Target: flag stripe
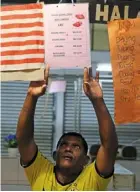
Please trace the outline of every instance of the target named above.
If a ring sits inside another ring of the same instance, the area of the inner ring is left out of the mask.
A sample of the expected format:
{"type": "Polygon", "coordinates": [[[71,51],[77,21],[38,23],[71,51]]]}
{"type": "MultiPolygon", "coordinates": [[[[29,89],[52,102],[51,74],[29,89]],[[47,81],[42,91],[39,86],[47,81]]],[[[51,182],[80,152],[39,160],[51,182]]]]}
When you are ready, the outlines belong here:
{"type": "Polygon", "coordinates": [[[36,27],[40,26],[38,27],[43,27],[43,23],[41,22],[36,22],[32,23],[18,23],[12,24],[14,23],[10,24],[1,25],[1,29],[17,28],[25,28],[36,27]]]}
{"type": "Polygon", "coordinates": [[[1,61],[1,65],[7,65],[20,64],[18,65],[26,63],[30,64],[35,63],[44,63],[44,58],[26,58],[26,59],[12,60],[3,60],[1,61]]]}
{"type": "MultiPolygon", "coordinates": [[[[28,40],[26,41],[19,41],[15,42],[17,41],[9,42],[1,43],[2,51],[4,46],[5,47],[6,47],[7,50],[7,47],[14,46],[12,47],[17,46],[23,46],[24,49],[25,44],[27,48],[27,45],[37,45],[35,44],[40,45],[44,45],[44,41],[42,40],[28,40]]],[[[15,48],[17,49],[20,47],[15,48]]]]}
{"type": "Polygon", "coordinates": [[[28,4],[20,5],[16,5],[10,6],[12,5],[8,6],[3,6],[1,7],[1,11],[7,11],[22,10],[37,9],[42,9],[43,5],[41,4],[36,4],[32,3],[34,4],[28,4]]]}
{"type": "MultiPolygon", "coordinates": [[[[30,23],[39,22],[37,21],[43,22],[43,18],[34,18],[30,19],[26,18],[28,19],[25,18],[23,19],[18,19],[12,20],[11,24],[12,22],[12,24],[21,23],[30,23]]],[[[10,21],[8,20],[1,20],[1,25],[8,24],[9,24],[10,21]]]]}
{"type": "Polygon", "coordinates": [[[21,19],[26,19],[39,18],[43,18],[43,13],[36,13],[34,14],[25,14],[15,15],[1,16],[1,20],[8,20],[21,19]]]}
{"type": "Polygon", "coordinates": [[[34,50],[35,49],[42,50],[40,49],[44,50],[44,45],[38,45],[40,44],[36,45],[32,44],[34,45],[29,45],[19,46],[21,47],[17,46],[13,46],[5,47],[1,47],[1,52],[10,51],[20,51],[33,49],[34,50]]]}
{"type": "Polygon", "coordinates": [[[38,62],[40,63],[31,63],[30,65],[27,63],[22,64],[18,65],[18,64],[13,65],[15,64],[9,65],[1,65],[0,71],[18,71],[19,70],[19,66],[21,70],[34,69],[32,70],[37,69],[39,69],[44,68],[44,64],[43,66],[44,62],[42,63],[38,62]]]}
{"type": "Polygon", "coordinates": [[[1,56],[2,61],[3,60],[8,60],[6,61],[10,60],[14,60],[21,59],[19,60],[26,59],[39,58],[44,58],[44,54],[26,54],[24,55],[20,55],[16,56],[18,55],[13,55],[1,56]]]}
{"type": "Polygon", "coordinates": [[[1,56],[16,55],[14,54],[18,55],[33,54],[43,54],[44,52],[44,50],[42,49],[28,49],[26,50],[17,50],[5,51],[1,52],[1,56]]]}
{"type": "Polygon", "coordinates": [[[19,42],[21,39],[22,43],[23,41],[32,40],[44,40],[44,36],[38,36],[34,35],[32,36],[28,36],[20,38],[20,39],[16,37],[13,37],[9,38],[11,37],[7,38],[1,38],[1,42],[4,43],[11,42],[15,41],[13,42],[19,42]]]}
{"type": "Polygon", "coordinates": [[[30,14],[41,13],[42,12],[43,14],[43,11],[39,9],[31,9],[27,11],[26,9],[24,10],[20,11],[22,10],[7,11],[5,11],[1,12],[2,17],[3,16],[14,15],[18,15],[23,14],[21,15],[25,14],[23,15],[30,14]]]}
{"type": "Polygon", "coordinates": [[[18,32],[22,33],[20,32],[25,33],[33,31],[43,31],[43,27],[35,26],[36,27],[26,28],[20,28],[16,27],[18,28],[12,28],[9,32],[9,29],[2,29],[1,31],[1,35],[5,34],[10,32],[11,34],[11,31],[18,33],[18,32]]]}
{"type": "Polygon", "coordinates": [[[36,35],[43,36],[44,35],[43,31],[30,31],[32,32],[28,32],[20,33],[21,32],[17,33],[9,33],[3,34],[2,33],[1,38],[16,37],[20,37],[31,36],[36,35]]]}

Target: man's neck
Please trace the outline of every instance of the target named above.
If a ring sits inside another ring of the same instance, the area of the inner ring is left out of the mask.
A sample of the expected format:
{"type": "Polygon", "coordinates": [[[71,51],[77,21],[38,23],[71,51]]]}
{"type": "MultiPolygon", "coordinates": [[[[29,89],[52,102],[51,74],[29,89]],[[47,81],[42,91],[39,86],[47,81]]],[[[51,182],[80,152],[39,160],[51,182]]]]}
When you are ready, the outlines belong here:
{"type": "Polygon", "coordinates": [[[79,175],[81,173],[74,174],[76,173],[72,173],[70,170],[66,169],[68,170],[64,170],[57,168],[55,168],[55,176],[58,182],[62,185],[66,185],[71,183],[76,180],[76,179],[79,175]]]}

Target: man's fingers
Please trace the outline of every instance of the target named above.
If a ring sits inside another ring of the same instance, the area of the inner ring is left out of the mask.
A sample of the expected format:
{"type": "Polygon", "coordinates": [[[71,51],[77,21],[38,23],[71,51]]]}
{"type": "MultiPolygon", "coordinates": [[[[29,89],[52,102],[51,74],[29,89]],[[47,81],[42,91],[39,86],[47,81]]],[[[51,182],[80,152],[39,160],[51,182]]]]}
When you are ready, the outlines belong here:
{"type": "Polygon", "coordinates": [[[90,83],[89,70],[88,68],[84,68],[84,74],[83,85],[85,93],[88,94],[90,83]]]}
{"type": "Polygon", "coordinates": [[[43,85],[42,88],[42,94],[45,94],[47,85],[43,85]]]}
{"type": "Polygon", "coordinates": [[[92,73],[92,67],[90,67],[89,70],[89,78],[93,78],[92,73]]]}
{"type": "Polygon", "coordinates": [[[91,86],[90,85],[90,83],[88,82],[84,82],[84,85],[87,87],[91,86]]]}
{"type": "Polygon", "coordinates": [[[45,73],[44,77],[46,82],[46,84],[48,84],[48,80],[50,67],[47,63],[46,66],[45,73]]]}
{"type": "Polygon", "coordinates": [[[97,70],[95,79],[98,83],[99,81],[99,72],[97,70]]]}
{"type": "Polygon", "coordinates": [[[88,87],[89,85],[88,81],[87,83],[86,81],[83,85],[84,90],[85,94],[87,94],[89,89],[88,87]]]}
{"type": "Polygon", "coordinates": [[[83,83],[88,82],[89,82],[90,78],[89,80],[89,73],[88,68],[84,68],[84,76],[83,83]]]}

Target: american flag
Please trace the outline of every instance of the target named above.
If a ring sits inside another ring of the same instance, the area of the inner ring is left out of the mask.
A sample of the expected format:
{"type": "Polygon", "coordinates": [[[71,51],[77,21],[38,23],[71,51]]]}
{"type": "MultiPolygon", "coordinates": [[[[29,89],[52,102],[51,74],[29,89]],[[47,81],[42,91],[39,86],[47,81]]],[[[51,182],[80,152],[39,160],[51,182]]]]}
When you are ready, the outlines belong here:
{"type": "Polygon", "coordinates": [[[10,71],[17,70],[32,69],[36,69],[43,68],[44,66],[44,37],[43,14],[43,4],[38,3],[36,4],[14,5],[6,6],[2,6],[1,9],[1,71],[10,71]]]}

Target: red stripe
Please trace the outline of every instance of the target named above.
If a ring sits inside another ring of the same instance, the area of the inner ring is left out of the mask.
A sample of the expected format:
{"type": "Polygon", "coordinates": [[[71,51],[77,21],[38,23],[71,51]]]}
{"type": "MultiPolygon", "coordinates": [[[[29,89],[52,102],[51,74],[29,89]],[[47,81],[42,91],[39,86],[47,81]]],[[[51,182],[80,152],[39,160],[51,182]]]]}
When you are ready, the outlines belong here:
{"type": "Polygon", "coordinates": [[[1,11],[7,11],[22,10],[37,9],[42,9],[42,4],[27,4],[23,5],[17,5],[3,6],[1,7],[1,11]]]}
{"type": "Polygon", "coordinates": [[[28,63],[32,64],[37,63],[44,63],[44,58],[30,58],[28,59],[27,57],[26,59],[18,60],[3,60],[1,61],[1,65],[8,65],[23,64],[28,63]]]}
{"type": "Polygon", "coordinates": [[[30,54],[43,54],[44,53],[44,49],[29,49],[25,50],[21,50],[13,51],[15,50],[9,51],[5,51],[1,52],[1,56],[15,55],[19,55],[30,54]]]}
{"type": "Polygon", "coordinates": [[[37,45],[35,44],[40,45],[44,45],[44,41],[42,40],[26,40],[28,41],[19,42],[21,41],[17,42],[8,42],[2,43],[0,44],[2,48],[3,47],[14,46],[18,46],[31,45],[37,45]]]}
{"type": "Polygon", "coordinates": [[[5,29],[16,28],[22,28],[35,27],[36,25],[36,27],[40,26],[38,27],[43,27],[43,22],[36,22],[32,23],[21,23],[11,24],[7,24],[1,25],[1,29],[5,29]]]}
{"type": "Polygon", "coordinates": [[[42,36],[44,35],[44,32],[42,31],[30,31],[32,32],[28,32],[20,33],[22,32],[14,33],[9,33],[1,34],[1,38],[7,38],[16,37],[20,37],[33,36],[35,35],[42,36]]]}
{"type": "Polygon", "coordinates": [[[33,14],[23,14],[13,15],[1,16],[1,20],[6,20],[19,19],[26,19],[30,18],[28,19],[33,18],[43,18],[43,13],[35,13],[33,14]]]}

